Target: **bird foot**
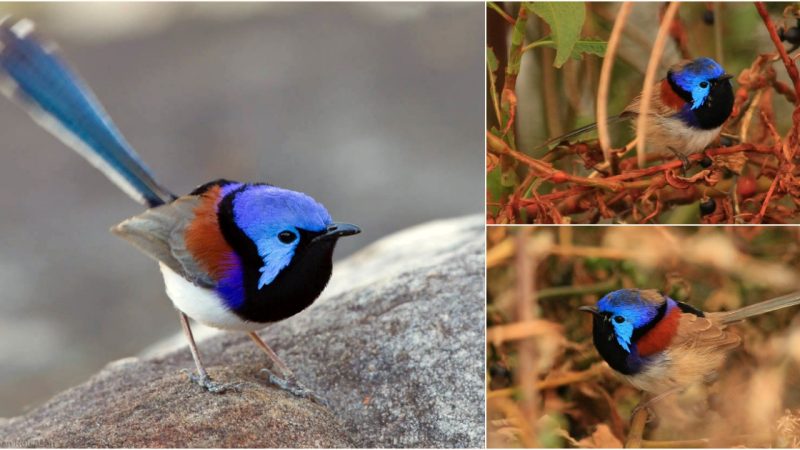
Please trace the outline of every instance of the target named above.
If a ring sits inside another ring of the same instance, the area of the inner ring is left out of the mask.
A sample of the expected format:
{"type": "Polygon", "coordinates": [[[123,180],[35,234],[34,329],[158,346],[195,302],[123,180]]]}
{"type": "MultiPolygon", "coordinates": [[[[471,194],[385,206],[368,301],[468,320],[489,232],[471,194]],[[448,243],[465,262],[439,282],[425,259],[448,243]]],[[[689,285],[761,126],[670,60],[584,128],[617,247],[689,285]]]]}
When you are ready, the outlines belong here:
{"type": "Polygon", "coordinates": [[[329,402],[324,398],[318,395],[298,382],[295,377],[291,376],[286,378],[279,377],[273,373],[268,369],[265,368],[260,371],[266,374],[268,383],[273,385],[284,391],[288,392],[297,397],[303,398],[307,398],[323,406],[328,407],[330,406],[329,402]]]}
{"type": "Polygon", "coordinates": [[[214,382],[207,374],[196,374],[186,369],[182,369],[181,372],[189,376],[190,381],[200,386],[210,393],[221,394],[227,391],[241,392],[241,383],[220,383],[214,382]]]}
{"type": "Polygon", "coordinates": [[[652,401],[648,401],[643,403],[638,404],[633,410],[631,414],[631,420],[642,410],[644,410],[646,415],[647,415],[647,419],[645,423],[649,423],[656,419],[655,413],[651,405],[652,401]]]}
{"type": "Polygon", "coordinates": [[[690,162],[686,154],[684,154],[671,147],[667,148],[681,161],[682,175],[684,177],[686,177],[686,173],[690,166],[690,162]]]}

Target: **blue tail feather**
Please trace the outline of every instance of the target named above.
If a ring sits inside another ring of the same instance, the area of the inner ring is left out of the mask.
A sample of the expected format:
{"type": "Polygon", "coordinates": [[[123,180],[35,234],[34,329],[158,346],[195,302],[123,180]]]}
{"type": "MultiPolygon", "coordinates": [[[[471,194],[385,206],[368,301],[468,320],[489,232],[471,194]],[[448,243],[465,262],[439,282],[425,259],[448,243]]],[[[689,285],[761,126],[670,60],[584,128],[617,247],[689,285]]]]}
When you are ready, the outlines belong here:
{"type": "Polygon", "coordinates": [[[119,131],[92,92],[53,50],[36,38],[33,32],[33,23],[26,19],[17,21],[7,18],[0,21],[0,91],[19,104],[41,125],[88,160],[130,196],[139,202],[151,207],[168,202],[176,197],[157,183],[149,170],[119,131]]]}

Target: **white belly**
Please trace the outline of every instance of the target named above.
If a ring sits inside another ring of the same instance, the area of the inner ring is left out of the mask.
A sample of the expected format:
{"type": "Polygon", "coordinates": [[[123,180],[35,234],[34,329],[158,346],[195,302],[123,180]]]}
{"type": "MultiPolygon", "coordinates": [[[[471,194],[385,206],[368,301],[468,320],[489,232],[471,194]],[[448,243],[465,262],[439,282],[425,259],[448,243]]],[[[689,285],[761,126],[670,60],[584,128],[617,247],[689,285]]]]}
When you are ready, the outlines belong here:
{"type": "Polygon", "coordinates": [[[197,286],[183,278],[163,263],[159,263],[164,280],[167,294],[176,308],[191,318],[199,322],[212,327],[229,330],[253,331],[263,328],[268,324],[246,321],[242,319],[228,309],[222,299],[213,290],[197,286]]]}
{"type": "Polygon", "coordinates": [[[705,130],[689,128],[680,120],[674,117],[664,117],[658,116],[648,123],[647,134],[647,138],[648,148],[655,150],[664,150],[670,148],[682,154],[688,155],[694,153],[700,152],[713,142],[720,133],[721,127],[710,130],[705,130]]]}

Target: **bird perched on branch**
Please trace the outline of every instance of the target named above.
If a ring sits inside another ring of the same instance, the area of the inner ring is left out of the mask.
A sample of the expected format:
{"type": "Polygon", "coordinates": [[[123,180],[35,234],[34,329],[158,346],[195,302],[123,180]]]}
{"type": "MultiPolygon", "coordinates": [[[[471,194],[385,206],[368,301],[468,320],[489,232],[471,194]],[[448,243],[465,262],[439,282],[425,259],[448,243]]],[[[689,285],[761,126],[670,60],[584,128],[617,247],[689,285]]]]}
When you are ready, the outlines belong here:
{"type": "MultiPolygon", "coordinates": [[[[702,151],[720,134],[722,126],[732,112],[734,96],[730,81],[731,75],[725,73],[722,67],[711,58],[701,57],[691,61],[686,60],[673,65],[668,71],[667,76],[653,86],[645,139],[649,150],[669,150],[685,160],[685,155],[702,151]]],[[[608,124],[632,119],[634,127],[640,111],[641,93],[619,115],[608,118],[608,124]]],[[[594,123],[547,141],[540,148],[569,139],[595,129],[598,125],[594,123]]]]}
{"type": "Polygon", "coordinates": [[[742,338],[727,329],[728,325],[758,315],[800,304],[800,291],[728,312],[703,312],[687,304],[676,301],[654,290],[623,289],[609,293],[598,301],[597,306],[583,306],[579,309],[593,314],[593,340],[596,348],[604,360],[626,380],[639,389],[657,396],[651,401],[695,383],[712,381],[730,351],[740,344],[742,338]]]}
{"type": "Polygon", "coordinates": [[[25,109],[34,120],[84,157],[131,197],[150,209],[113,227],[112,232],[130,242],[159,263],[168,295],[177,310],[198,372],[189,377],[209,391],[222,392],[233,385],[213,382],[202,365],[187,317],[215,328],[246,331],[282,372],[281,376],[270,373],[271,382],[297,395],[320,399],[299,383],[293,374],[255,332],[269,324],[289,317],[305,309],[319,296],[331,276],[333,251],[338,238],[359,233],[358,226],[334,222],[324,206],[306,194],[262,183],[244,183],[220,179],[202,185],[187,195],[178,197],[159,184],[118,130],[90,90],[54,51],[55,47],[38,40],[31,20],[0,19],[0,91],[25,109]]]}

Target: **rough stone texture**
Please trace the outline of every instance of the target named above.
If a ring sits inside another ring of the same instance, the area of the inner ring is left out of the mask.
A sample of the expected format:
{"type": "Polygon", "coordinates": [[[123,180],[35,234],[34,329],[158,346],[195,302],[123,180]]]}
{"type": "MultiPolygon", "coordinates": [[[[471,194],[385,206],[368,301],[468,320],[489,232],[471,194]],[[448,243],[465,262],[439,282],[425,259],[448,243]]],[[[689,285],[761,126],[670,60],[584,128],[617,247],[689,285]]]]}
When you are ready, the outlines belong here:
{"type": "Polygon", "coordinates": [[[0,423],[0,447],[242,447],[351,447],[352,443],[333,414],[319,405],[266,386],[258,381],[258,366],[253,364],[214,371],[219,378],[241,380],[240,392],[220,395],[208,394],[198,387],[187,384],[185,376],[175,370],[165,371],[161,363],[130,358],[114,362],[86,383],[63,393],[29,415],[0,423]]]}
{"type": "Polygon", "coordinates": [[[241,333],[215,333],[198,343],[210,373],[219,382],[244,382],[243,392],[211,396],[188,384],[179,369],[193,367],[187,348],[171,340],[141,359],[130,358],[113,364],[84,384],[65,392],[23,417],[0,420],[0,446],[249,446],[272,447],[290,446],[427,447],[484,447],[484,228],[482,215],[423,224],[382,239],[337,265],[328,289],[313,306],[296,316],[266,328],[261,334],[303,382],[330,401],[330,410],[265,386],[257,370],[267,362],[253,343],[241,333]]]}

